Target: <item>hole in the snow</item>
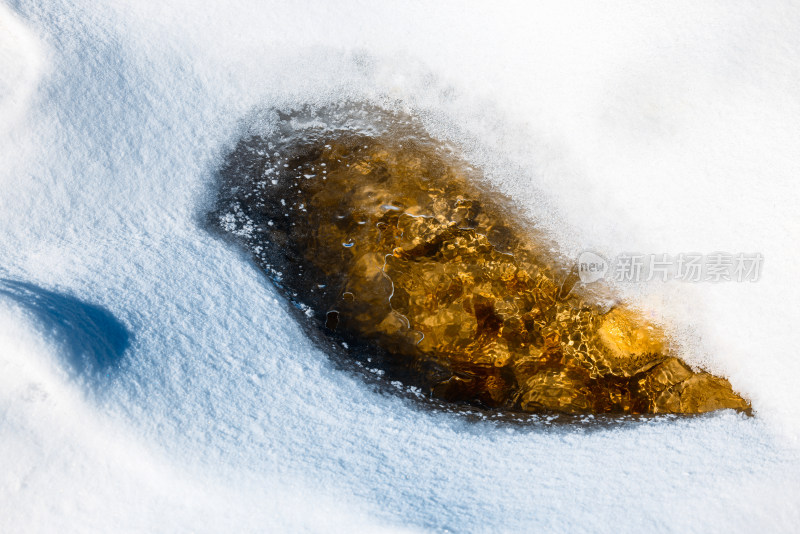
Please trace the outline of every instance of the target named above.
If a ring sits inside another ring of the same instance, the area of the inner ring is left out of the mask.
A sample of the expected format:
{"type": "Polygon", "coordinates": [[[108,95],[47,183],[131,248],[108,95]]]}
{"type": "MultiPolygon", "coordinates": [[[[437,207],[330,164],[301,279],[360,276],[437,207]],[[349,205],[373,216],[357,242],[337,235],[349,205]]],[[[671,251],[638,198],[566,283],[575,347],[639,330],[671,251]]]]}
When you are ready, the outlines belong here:
{"type": "Polygon", "coordinates": [[[690,368],[670,349],[662,332],[624,305],[607,306],[606,288],[589,290],[577,283],[572,264],[555,255],[556,246],[544,233],[516,215],[509,201],[489,188],[480,173],[460,159],[454,147],[430,137],[413,117],[368,106],[349,106],[271,114],[263,133],[244,136],[229,156],[221,174],[218,203],[210,219],[213,225],[248,248],[259,266],[318,332],[348,349],[360,364],[442,400],[494,409],[531,412],[604,413],[697,413],[723,408],[749,410],[749,404],[733,392],[727,380],[690,368]]]}

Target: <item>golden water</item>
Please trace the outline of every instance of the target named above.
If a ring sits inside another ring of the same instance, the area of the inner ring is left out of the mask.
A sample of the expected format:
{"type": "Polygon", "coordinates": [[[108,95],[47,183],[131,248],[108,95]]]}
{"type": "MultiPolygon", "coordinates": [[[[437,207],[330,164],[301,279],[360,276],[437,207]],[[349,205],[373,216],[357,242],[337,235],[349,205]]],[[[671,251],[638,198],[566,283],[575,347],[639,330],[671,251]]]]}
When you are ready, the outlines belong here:
{"type": "Polygon", "coordinates": [[[696,413],[726,408],[749,411],[749,404],[734,392],[727,380],[689,367],[671,349],[662,330],[622,303],[610,308],[597,296],[611,291],[599,282],[590,291],[577,282],[573,265],[557,256],[555,244],[545,235],[516,214],[509,201],[488,188],[479,173],[457,158],[450,147],[436,141],[405,120],[394,134],[390,125],[377,133],[351,132],[343,128],[284,138],[276,153],[267,149],[269,139],[253,138],[238,147],[226,172],[239,219],[243,217],[255,228],[244,241],[263,268],[292,301],[310,304],[310,321],[333,338],[362,341],[403,367],[436,398],[500,409],[581,413],[696,413]]]}

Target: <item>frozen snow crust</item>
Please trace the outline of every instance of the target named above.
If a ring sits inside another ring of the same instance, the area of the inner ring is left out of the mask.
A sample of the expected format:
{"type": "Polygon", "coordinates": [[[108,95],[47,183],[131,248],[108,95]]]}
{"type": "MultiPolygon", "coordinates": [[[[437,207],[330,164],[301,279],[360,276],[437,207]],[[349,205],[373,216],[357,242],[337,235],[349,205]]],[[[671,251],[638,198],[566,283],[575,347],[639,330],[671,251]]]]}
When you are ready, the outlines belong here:
{"type": "Polygon", "coordinates": [[[771,6],[677,3],[649,10],[624,2],[569,11],[553,6],[425,5],[190,3],[19,1],[0,8],[0,162],[0,437],[0,530],[5,532],[166,531],[533,531],[792,531],[800,518],[796,480],[800,474],[796,344],[798,201],[798,12],[790,3],[771,6]],[[645,286],[632,295],[673,323],[695,361],[726,377],[754,402],[755,419],[726,413],[690,419],[658,419],[614,425],[509,424],[423,409],[337,368],[306,339],[285,303],[237,248],[207,233],[201,224],[221,159],[252,123],[254,110],[336,102],[347,99],[408,108],[421,116],[431,133],[456,142],[527,210],[562,232],[564,250],[668,252],[759,251],[765,255],[764,278],[749,285],[645,286]]]}

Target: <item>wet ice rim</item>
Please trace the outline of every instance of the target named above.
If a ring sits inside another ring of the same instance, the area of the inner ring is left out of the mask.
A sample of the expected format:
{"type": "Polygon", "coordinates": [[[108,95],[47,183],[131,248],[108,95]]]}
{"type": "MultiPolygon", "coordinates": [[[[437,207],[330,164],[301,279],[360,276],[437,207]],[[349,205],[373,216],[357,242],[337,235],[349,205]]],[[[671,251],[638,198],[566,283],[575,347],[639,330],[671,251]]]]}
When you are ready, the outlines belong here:
{"type": "MultiPolygon", "coordinates": [[[[701,413],[675,413],[650,414],[531,412],[482,407],[469,402],[443,400],[425,392],[426,384],[396,361],[395,357],[369,341],[359,342],[350,337],[345,340],[337,333],[321,326],[326,322],[314,321],[316,310],[304,301],[303,296],[284,284],[286,266],[270,240],[267,228],[247,214],[241,203],[267,193],[272,186],[274,194],[279,194],[287,184],[279,184],[282,169],[297,152],[297,147],[322,146],[326,140],[344,135],[378,138],[390,134],[396,137],[412,137],[421,135],[436,143],[443,152],[457,155],[469,171],[482,167],[481,163],[474,164],[466,154],[467,141],[451,135],[459,131],[456,125],[448,124],[449,141],[431,133],[420,112],[409,109],[401,102],[344,101],[339,103],[319,105],[307,104],[283,109],[271,108],[258,109],[243,120],[235,138],[222,158],[223,164],[217,173],[211,207],[200,216],[206,230],[244,250],[249,258],[276,288],[281,300],[312,342],[329,357],[337,371],[356,375],[376,393],[398,396],[420,409],[450,413],[470,421],[489,421],[513,424],[538,425],[579,423],[600,428],[630,424],[637,421],[670,420],[692,417],[711,417],[729,410],[724,409],[701,413]]],[[[526,212],[517,205],[508,205],[512,210],[508,215],[514,222],[537,229],[540,241],[547,243],[551,258],[564,267],[574,262],[574,256],[562,249],[554,237],[567,238],[572,237],[553,230],[559,221],[558,213],[544,193],[534,188],[533,195],[542,214],[526,212]]],[[[473,185],[485,193],[503,196],[492,181],[492,173],[487,169],[470,178],[479,180],[473,185]]],[[[595,296],[604,308],[611,309],[622,296],[603,292],[595,296]]],[[[504,160],[492,170],[505,169],[505,175],[513,166],[504,160]]],[[[525,169],[513,168],[514,175],[529,175],[525,169]]],[[[479,147],[478,153],[492,153],[488,148],[479,147]]],[[[491,154],[490,159],[504,159],[499,154],[491,154]]],[[[745,415],[753,416],[752,408],[745,415]]]]}

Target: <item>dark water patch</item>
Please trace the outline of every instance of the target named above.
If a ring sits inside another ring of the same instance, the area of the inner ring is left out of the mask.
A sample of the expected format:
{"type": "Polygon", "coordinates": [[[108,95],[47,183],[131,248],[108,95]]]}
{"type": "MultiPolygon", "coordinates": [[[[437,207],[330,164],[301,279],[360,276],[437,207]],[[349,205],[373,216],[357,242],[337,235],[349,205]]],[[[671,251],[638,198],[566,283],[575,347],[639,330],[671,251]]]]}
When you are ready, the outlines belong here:
{"type": "Polygon", "coordinates": [[[725,408],[748,410],[750,405],[733,392],[727,380],[689,367],[673,350],[662,330],[612,294],[612,289],[600,283],[589,287],[578,284],[574,261],[561,257],[554,239],[518,213],[510,200],[493,189],[481,172],[462,159],[457,147],[430,137],[414,117],[369,106],[346,106],[270,113],[262,131],[245,134],[220,169],[217,203],[207,219],[210,229],[239,243],[290,303],[311,337],[330,354],[348,356],[366,377],[421,397],[482,411],[622,415],[705,412],[725,408]]]}

